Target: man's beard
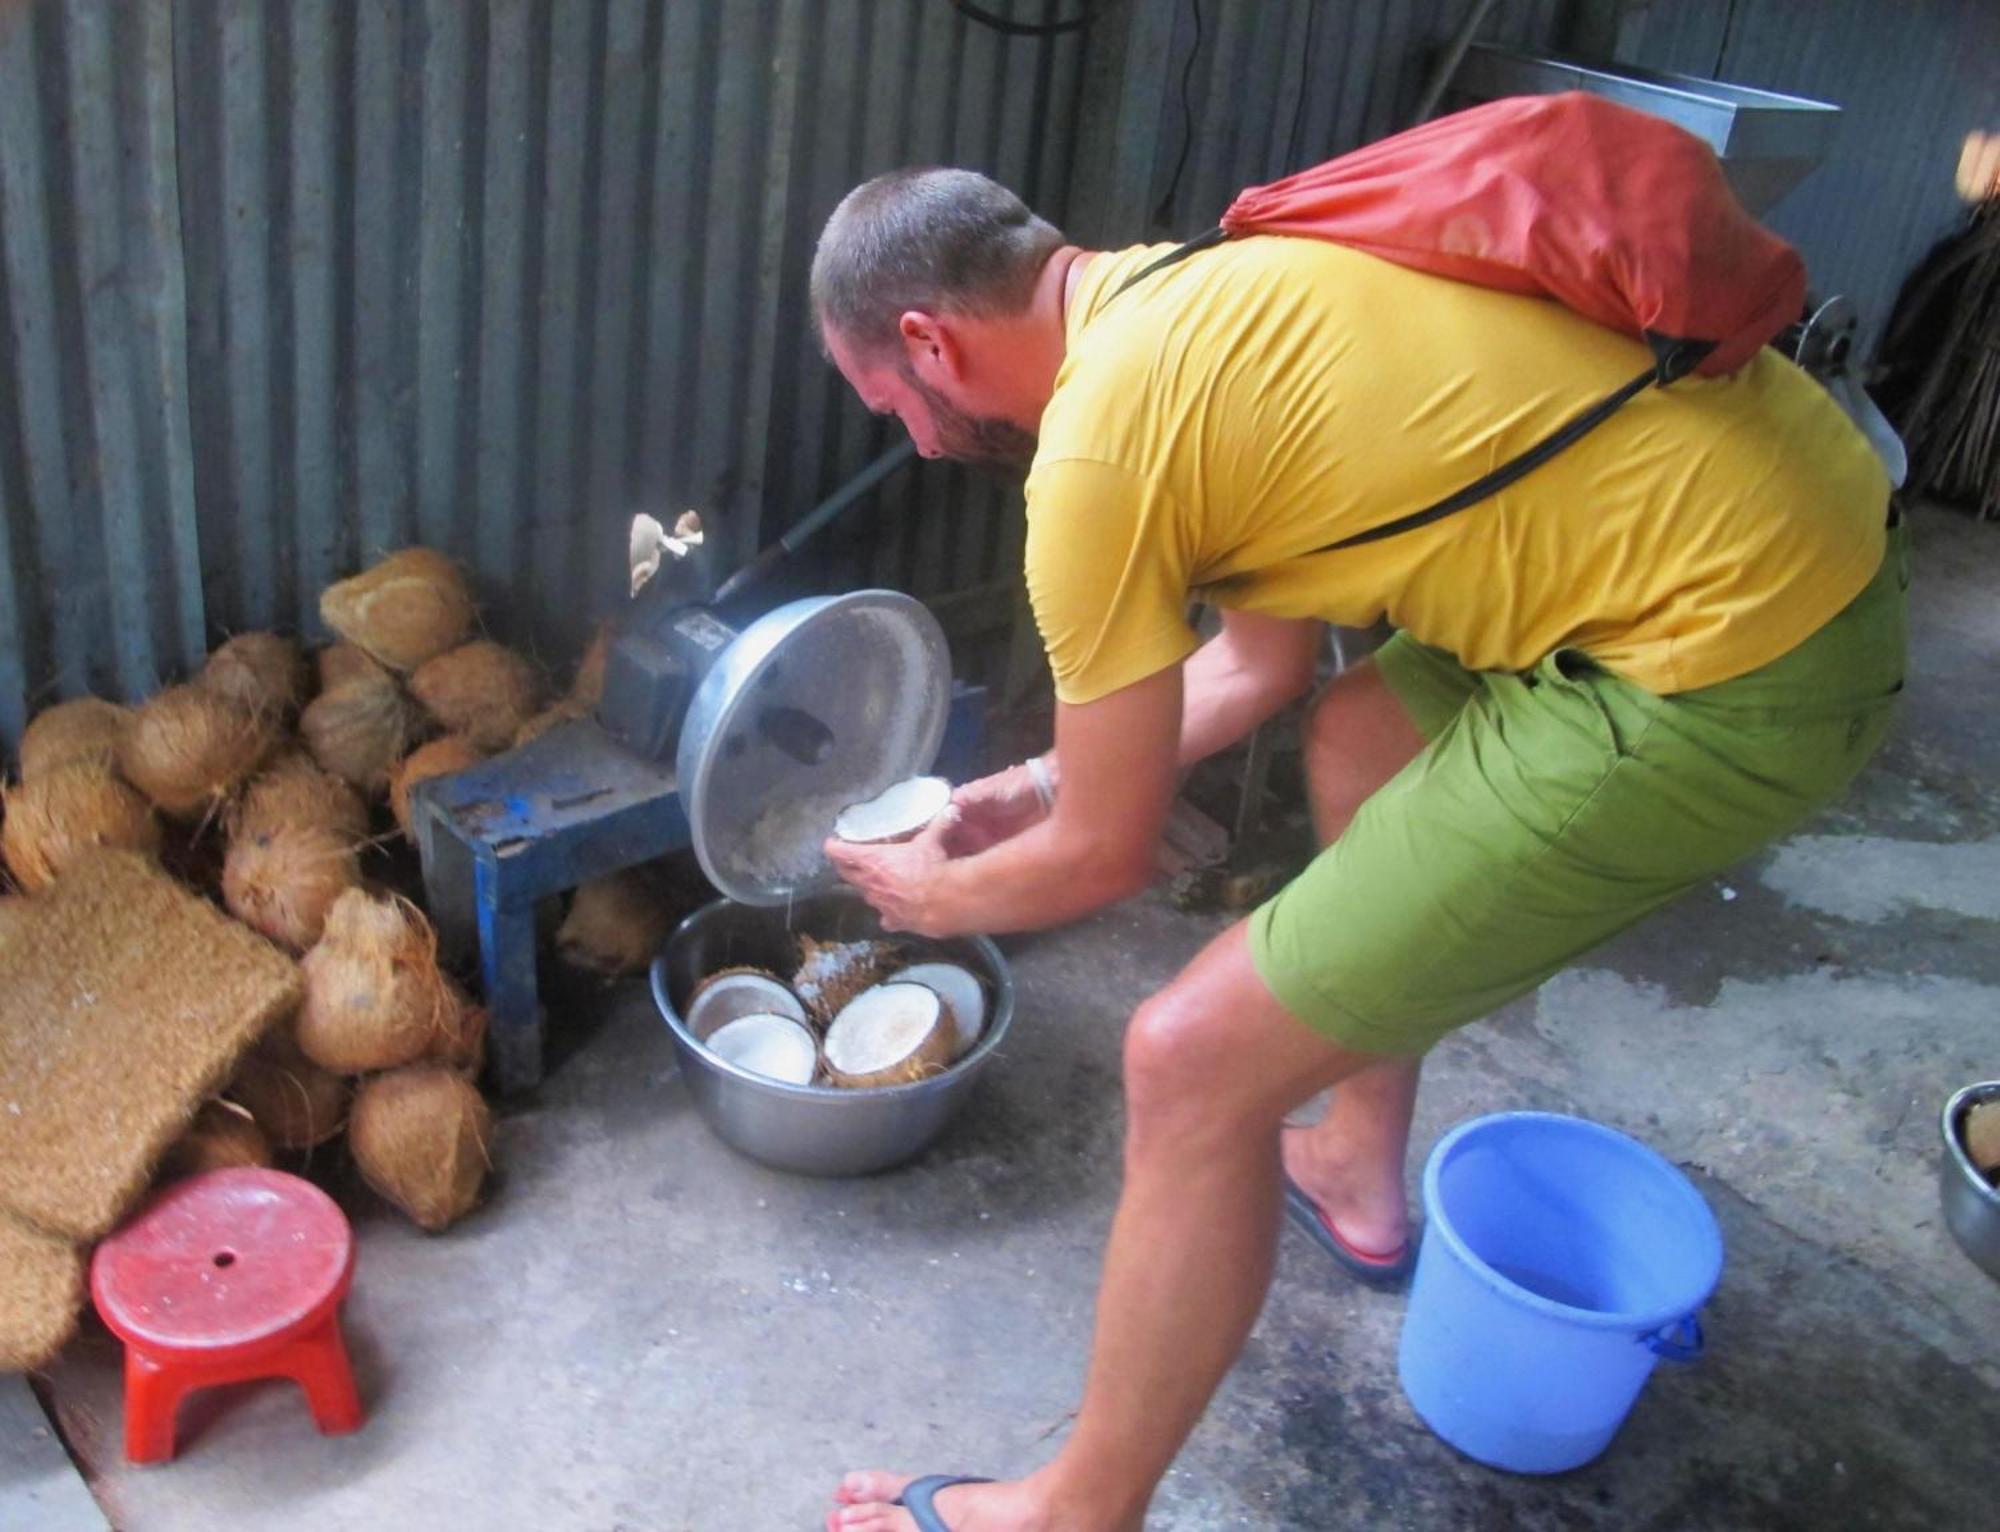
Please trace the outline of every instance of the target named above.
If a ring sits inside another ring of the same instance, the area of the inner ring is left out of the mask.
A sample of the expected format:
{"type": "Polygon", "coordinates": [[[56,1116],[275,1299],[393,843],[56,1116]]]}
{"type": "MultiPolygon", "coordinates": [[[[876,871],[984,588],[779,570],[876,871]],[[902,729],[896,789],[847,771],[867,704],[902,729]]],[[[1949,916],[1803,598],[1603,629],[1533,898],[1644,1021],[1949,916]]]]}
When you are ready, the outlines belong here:
{"type": "Polygon", "coordinates": [[[944,397],[920,379],[905,360],[900,368],[903,377],[926,402],[935,423],[939,448],[948,458],[976,466],[1019,473],[1030,466],[1038,445],[1038,435],[1000,417],[973,417],[956,409],[944,397]]]}

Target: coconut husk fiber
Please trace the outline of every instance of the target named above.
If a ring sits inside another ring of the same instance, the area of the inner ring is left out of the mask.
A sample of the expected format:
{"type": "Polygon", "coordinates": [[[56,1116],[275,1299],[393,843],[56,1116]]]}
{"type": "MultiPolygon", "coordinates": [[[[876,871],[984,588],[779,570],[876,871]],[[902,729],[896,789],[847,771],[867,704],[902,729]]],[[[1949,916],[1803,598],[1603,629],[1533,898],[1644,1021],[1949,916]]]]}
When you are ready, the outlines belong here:
{"type": "Polygon", "coordinates": [[[0,926],[0,1140],[0,1208],[64,1238],[94,1239],[109,1231],[143,1189],[154,1166],[203,1102],[226,1081],[254,1042],[302,999],[298,965],[134,853],[95,850],[0,926]]]}
{"type": "Polygon", "coordinates": [[[284,752],[251,781],[232,811],[230,826],[232,838],[294,827],[317,827],[356,844],[369,837],[370,817],[366,801],[348,784],[321,769],[306,751],[295,749],[284,752]]]}
{"type": "Polygon", "coordinates": [[[319,599],[320,616],[336,633],[391,669],[407,673],[463,643],[472,634],[477,612],[462,573],[449,559],[430,549],[413,547],[391,554],[363,573],[328,587],[319,599]]]}
{"type": "Polygon", "coordinates": [[[274,633],[254,632],[234,636],[210,654],[195,684],[251,712],[278,718],[288,718],[304,703],[312,672],[297,641],[274,633]]]}
{"type": "Polygon", "coordinates": [[[438,1038],[431,1051],[430,1058],[466,1074],[469,1078],[476,1079],[483,1068],[489,1014],[486,1008],[476,1003],[454,982],[446,979],[453,1001],[443,1017],[438,1038]]]}
{"type": "Polygon", "coordinates": [[[26,782],[57,768],[79,762],[115,763],[119,740],[132,718],[132,710],[97,697],[82,697],[46,708],[29,723],[19,744],[20,774],[26,782]]]}
{"type": "Polygon", "coordinates": [[[346,1121],[351,1095],[348,1081],[313,1064],[298,1048],[289,1022],[274,1029],[243,1059],[232,1082],[223,1090],[223,1099],[243,1108],[275,1148],[298,1151],[309,1150],[338,1135],[346,1121]]]}
{"type": "Polygon", "coordinates": [[[464,734],[447,734],[418,747],[397,766],[390,782],[390,803],[394,819],[407,837],[414,837],[411,809],[411,791],[420,782],[461,772],[485,759],[485,753],[464,734]]]}
{"type": "Polygon", "coordinates": [[[526,659],[497,643],[483,639],[467,643],[425,663],[410,676],[410,692],[445,730],[464,735],[477,749],[490,753],[508,748],[522,724],[540,708],[542,688],[539,676],[526,659]]]}
{"type": "Polygon", "coordinates": [[[611,978],[646,970],[673,927],[675,909],[653,879],[640,868],[632,868],[578,886],[555,940],[560,956],[573,965],[611,978]]]}
{"type": "Polygon", "coordinates": [[[344,682],[321,694],[302,712],[299,731],[318,766],[365,794],[380,796],[388,787],[392,771],[417,738],[420,721],[414,707],[393,677],[385,673],[344,682]]]}
{"type": "Polygon", "coordinates": [[[184,1135],[169,1149],[160,1171],[162,1178],[175,1178],[217,1169],[272,1166],[273,1147],[248,1110],[218,1099],[204,1104],[184,1135]]]}
{"type": "Polygon", "coordinates": [[[52,1360],[74,1332],[84,1297],[85,1251],[76,1244],[41,1232],[13,1218],[0,1213],[0,1372],[35,1370],[52,1360]]]}
{"type": "Polygon", "coordinates": [[[257,830],[232,837],[222,869],[223,902],[232,914],[256,931],[293,953],[304,952],[319,940],[331,908],[343,893],[360,885],[360,869],[354,841],[326,827],[304,824],[257,830]]]}
{"type": "Polygon", "coordinates": [[[371,1186],[428,1231],[441,1231],[474,1207],[491,1162],[493,1116],[480,1094],[462,1075],[441,1064],[419,1064],[371,1078],[357,1092],[349,1127],[349,1142],[357,1165],[371,1186]]]}
{"type": "Polygon", "coordinates": [[[328,915],[323,936],[302,963],[305,992],[295,1028],[296,1040],[306,1056],[324,1068],[341,1075],[389,1069],[421,1059],[438,1047],[457,1020],[458,1002],[448,979],[438,967],[436,933],[422,912],[407,899],[355,889],[342,894],[328,915]]]}
{"type": "Polygon", "coordinates": [[[212,814],[235,788],[255,772],[278,741],[275,721],[245,710],[198,686],[182,685],[162,691],[139,708],[120,738],[118,764],[124,777],[169,816],[192,821],[212,814]]]}
{"type": "Polygon", "coordinates": [[[5,817],[0,823],[0,851],[11,874],[21,887],[31,892],[47,886],[80,856],[106,846],[156,857],[162,845],[161,826],[147,800],[115,776],[107,765],[87,759],[49,770],[24,783],[0,791],[5,817]]]}
{"type": "Polygon", "coordinates": [[[602,700],[611,636],[609,623],[600,623],[578,664],[566,701],[573,704],[583,713],[593,711],[602,700]]]}
{"type": "Polygon", "coordinates": [[[562,724],[588,716],[590,709],[569,698],[565,698],[543,709],[522,723],[515,733],[512,743],[516,748],[528,743],[562,724]]]}

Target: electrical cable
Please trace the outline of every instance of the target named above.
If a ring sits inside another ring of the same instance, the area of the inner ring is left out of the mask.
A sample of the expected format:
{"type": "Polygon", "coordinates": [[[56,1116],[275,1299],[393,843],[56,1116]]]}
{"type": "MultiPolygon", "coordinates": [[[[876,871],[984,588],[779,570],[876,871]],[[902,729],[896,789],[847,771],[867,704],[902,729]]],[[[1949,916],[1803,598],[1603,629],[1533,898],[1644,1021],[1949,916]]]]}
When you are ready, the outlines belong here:
{"type": "Polygon", "coordinates": [[[1091,0],[1080,0],[1082,8],[1078,15],[1050,23],[1026,23],[996,14],[969,0],[949,0],[955,9],[972,21],[1008,36],[1027,37],[1047,37],[1083,30],[1094,21],[1102,5],[1091,0]]]}
{"type": "Polygon", "coordinates": [[[1189,0],[1193,23],[1193,39],[1182,71],[1181,98],[1183,121],[1182,142],[1168,187],[1153,211],[1152,220],[1156,225],[1165,225],[1171,222],[1173,206],[1190,151],[1193,137],[1191,85],[1195,65],[1203,39],[1203,28],[1200,0],[1189,0]]]}

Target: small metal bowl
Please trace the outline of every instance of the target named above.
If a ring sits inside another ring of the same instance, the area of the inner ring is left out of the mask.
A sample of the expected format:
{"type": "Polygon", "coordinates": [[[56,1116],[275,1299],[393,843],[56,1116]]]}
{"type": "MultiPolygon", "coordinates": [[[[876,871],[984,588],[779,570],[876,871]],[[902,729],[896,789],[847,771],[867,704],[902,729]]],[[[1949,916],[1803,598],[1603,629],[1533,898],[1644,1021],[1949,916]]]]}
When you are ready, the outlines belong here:
{"type": "Polygon", "coordinates": [[[2000,1279],[2000,1190],[1991,1185],[1969,1158],[1963,1139],[1964,1120],[1973,1105],[1984,1100],[2000,1098],[2000,1080],[1971,1084],[1953,1094],[1945,1106],[1941,1118],[1943,1149],[1940,1171],[1940,1187],[1945,1220],[1956,1241],[1972,1260],[1991,1276],[2000,1279]]]}
{"type": "Polygon", "coordinates": [[[925,943],[932,953],[975,971],[987,986],[990,1003],[986,1029],[972,1052],[938,1076],[905,1085],[859,1089],[792,1086],[751,1073],[714,1055],[701,1045],[685,1024],[684,1010],[701,978],[727,966],[748,965],[786,974],[797,964],[796,935],[805,934],[826,942],[884,937],[875,912],[848,890],[800,900],[792,909],[755,907],[721,899],[692,914],[676,929],[651,967],[652,990],[697,1109],[713,1131],[731,1147],[776,1169],[828,1177],[872,1174],[905,1162],[925,1150],[943,1131],[1002,1042],[1013,1018],[1014,994],[1005,960],[990,940],[973,936],[925,943]]]}

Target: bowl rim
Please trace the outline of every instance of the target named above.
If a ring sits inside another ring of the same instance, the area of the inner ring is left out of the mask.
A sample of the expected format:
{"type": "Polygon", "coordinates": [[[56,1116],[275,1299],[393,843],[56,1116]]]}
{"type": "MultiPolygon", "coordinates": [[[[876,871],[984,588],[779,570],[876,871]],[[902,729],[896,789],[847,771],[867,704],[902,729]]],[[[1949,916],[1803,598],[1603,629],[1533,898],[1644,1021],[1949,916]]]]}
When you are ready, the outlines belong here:
{"type": "MultiPolygon", "coordinates": [[[[992,1013],[975,1048],[937,1074],[897,1085],[844,1088],[819,1085],[794,1085],[752,1072],[714,1053],[695,1037],[670,999],[666,963],[667,950],[689,926],[709,912],[727,906],[769,914],[773,907],[749,904],[723,895],[691,912],[676,925],[649,965],[649,984],[656,1007],[678,1047],[696,1052],[712,1071],[777,1096],[798,1098],[820,1104],[881,1102],[933,1093],[945,1082],[967,1078],[995,1052],[1012,1025],[1016,998],[1011,973],[997,944],[982,934],[941,939],[970,944],[988,966],[993,997],[992,1013]]],[[[814,899],[838,899],[857,904],[865,902],[852,889],[838,888],[815,893],[814,899]]]]}
{"type": "Polygon", "coordinates": [[[1954,1165],[1975,1193],[1991,1207],[2000,1210],[2000,1192],[1973,1163],[1964,1146],[1959,1128],[1960,1121],[1971,1106],[1985,1100],[2000,1099],[2000,1079],[1967,1084],[1953,1093],[1945,1103],[1940,1119],[1941,1136],[1948,1162],[1954,1165]]]}

